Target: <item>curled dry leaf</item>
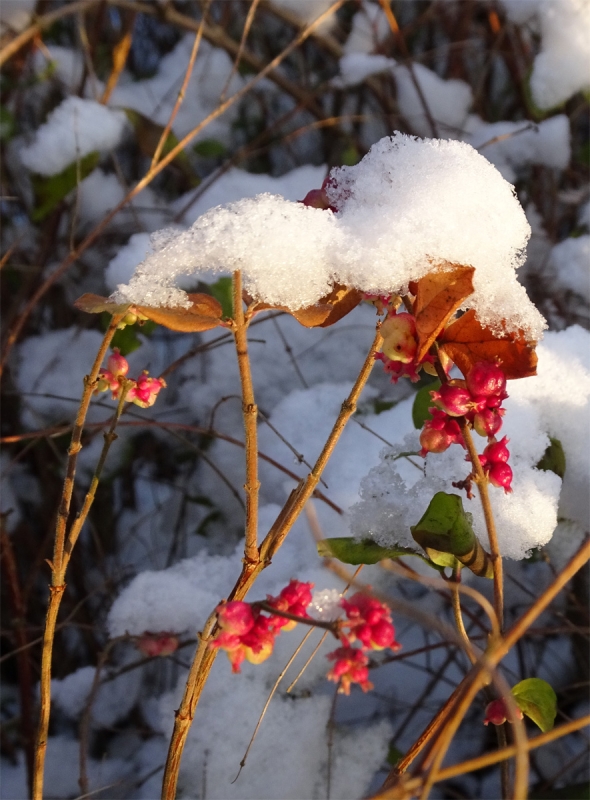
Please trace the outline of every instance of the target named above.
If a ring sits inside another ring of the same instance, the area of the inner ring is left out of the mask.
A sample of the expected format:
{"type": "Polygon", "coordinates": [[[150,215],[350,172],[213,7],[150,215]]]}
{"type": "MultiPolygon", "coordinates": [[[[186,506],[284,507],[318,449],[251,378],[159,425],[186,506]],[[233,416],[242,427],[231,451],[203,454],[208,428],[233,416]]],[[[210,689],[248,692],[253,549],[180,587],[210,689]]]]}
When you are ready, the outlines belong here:
{"type": "Polygon", "coordinates": [[[222,315],[222,307],[218,300],[208,294],[189,294],[188,298],[191,303],[189,308],[178,307],[174,308],[141,306],[137,305],[119,305],[111,302],[106,298],[92,294],[85,294],[76,301],[74,305],[79,309],[88,313],[96,313],[107,312],[111,314],[118,314],[126,312],[132,313],[151,320],[172,330],[180,332],[199,332],[215,328],[220,324],[222,315]]]}
{"type": "Polygon", "coordinates": [[[430,273],[418,281],[412,283],[410,288],[415,295],[414,308],[418,346],[416,357],[418,361],[422,361],[450,318],[461,305],[474,291],[473,282],[474,268],[460,265],[452,265],[450,269],[442,269],[430,273]]]}
{"type": "MultiPolygon", "coordinates": [[[[352,311],[362,301],[362,293],[356,289],[337,284],[330,293],[319,300],[316,304],[297,310],[292,310],[286,307],[262,303],[256,305],[255,312],[272,309],[286,312],[296,318],[299,323],[308,328],[317,327],[327,327],[332,325],[352,311]]],[[[244,292],[244,299],[247,304],[252,303],[252,298],[244,292]]]]}
{"type": "Polygon", "coordinates": [[[532,376],[536,374],[537,356],[535,350],[535,343],[528,342],[522,334],[510,332],[499,336],[490,329],[482,325],[477,319],[474,310],[470,310],[446,328],[439,342],[440,350],[454,362],[465,376],[478,361],[498,361],[508,380],[532,376]]]}

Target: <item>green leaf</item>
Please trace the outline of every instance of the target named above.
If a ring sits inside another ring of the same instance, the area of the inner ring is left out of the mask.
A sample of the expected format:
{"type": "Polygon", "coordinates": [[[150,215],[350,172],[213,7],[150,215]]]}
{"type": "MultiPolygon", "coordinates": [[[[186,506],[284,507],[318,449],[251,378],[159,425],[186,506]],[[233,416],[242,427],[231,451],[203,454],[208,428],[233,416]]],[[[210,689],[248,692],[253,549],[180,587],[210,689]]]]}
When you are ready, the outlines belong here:
{"type": "MultiPolygon", "coordinates": [[[[118,329],[113,337],[111,344],[111,349],[118,348],[122,356],[126,356],[141,347],[143,342],[138,333],[148,336],[154,331],[157,326],[153,321],[147,320],[142,324],[139,322],[118,329]]],[[[106,331],[112,317],[107,313],[101,314],[101,327],[106,331]]]]}
{"type": "Polygon", "coordinates": [[[52,176],[32,175],[32,182],[35,195],[35,207],[30,218],[35,222],[39,222],[58,206],[61,201],[85,178],[94,170],[98,163],[100,158],[99,152],[93,151],[79,160],[67,166],[62,172],[52,176]]]}
{"type": "Polygon", "coordinates": [[[433,401],[430,395],[430,391],[438,391],[442,383],[437,379],[418,390],[414,399],[412,410],[412,418],[415,429],[421,429],[426,421],[432,419],[432,415],[430,414],[428,409],[433,406],[433,401]]]}
{"type": "Polygon", "coordinates": [[[549,471],[553,472],[563,479],[565,474],[566,466],[566,459],[563,447],[561,443],[558,439],[550,437],[550,444],[547,448],[543,456],[536,466],[539,470],[549,471]]]}
{"type": "Polygon", "coordinates": [[[354,166],[359,162],[361,157],[357,149],[353,144],[349,144],[342,153],[341,158],[341,162],[343,166],[354,166]]]}
{"type": "Polygon", "coordinates": [[[442,554],[451,554],[477,575],[489,578],[493,577],[493,568],[488,555],[479,542],[472,528],[471,515],[464,511],[461,496],[439,492],[432,499],[426,511],[418,523],[410,528],[413,538],[426,552],[432,560],[441,565],[442,554]]]}
{"type": "Polygon", "coordinates": [[[385,548],[370,540],[359,541],[351,537],[336,537],[320,540],[317,545],[318,554],[324,558],[335,558],[344,563],[354,565],[365,564],[370,565],[375,564],[384,559],[393,559],[403,556],[414,556],[420,558],[431,566],[436,566],[421,554],[408,548],[401,547],[385,548]]]}
{"type": "Polygon", "coordinates": [[[193,150],[198,155],[207,158],[221,158],[225,156],[227,149],[224,144],[215,139],[205,139],[194,145],[193,150]]]}
{"type": "Polygon", "coordinates": [[[394,745],[390,745],[388,751],[386,758],[387,763],[392,767],[395,767],[403,757],[404,753],[396,747],[394,745]]]}
{"type": "Polygon", "coordinates": [[[513,687],[511,691],[520,710],[534,722],[544,733],[553,728],[557,710],[557,699],[554,689],[545,681],[538,678],[529,678],[520,682],[513,687]]]}
{"type": "Polygon", "coordinates": [[[223,277],[214,283],[209,285],[209,290],[214,298],[218,300],[222,307],[222,316],[225,318],[232,318],[233,312],[232,279],[229,277],[223,277]]]}

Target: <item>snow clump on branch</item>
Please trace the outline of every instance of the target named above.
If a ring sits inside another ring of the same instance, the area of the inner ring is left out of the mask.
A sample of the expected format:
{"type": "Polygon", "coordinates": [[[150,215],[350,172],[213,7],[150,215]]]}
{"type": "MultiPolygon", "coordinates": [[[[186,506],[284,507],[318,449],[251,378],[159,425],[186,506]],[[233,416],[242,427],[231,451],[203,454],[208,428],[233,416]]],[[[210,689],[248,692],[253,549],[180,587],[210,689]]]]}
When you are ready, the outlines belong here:
{"type": "Polygon", "coordinates": [[[397,133],[378,142],[357,166],[333,169],[324,185],[331,204],[337,211],[312,208],[267,193],[215,208],[202,215],[187,232],[161,231],[153,241],[154,253],[140,264],[128,285],[119,285],[112,298],[115,302],[145,305],[189,306],[187,296],[173,284],[180,275],[242,270],[246,290],[257,299],[294,310],[316,303],[338,282],[369,293],[386,295],[406,291],[410,281],[417,280],[440,265],[459,264],[475,267],[474,292],[464,306],[475,309],[481,322],[497,330],[522,330],[531,340],[539,338],[545,323],[516,279],[515,270],[522,264],[530,228],[513,188],[485,158],[465,143],[417,138],[397,133]]]}

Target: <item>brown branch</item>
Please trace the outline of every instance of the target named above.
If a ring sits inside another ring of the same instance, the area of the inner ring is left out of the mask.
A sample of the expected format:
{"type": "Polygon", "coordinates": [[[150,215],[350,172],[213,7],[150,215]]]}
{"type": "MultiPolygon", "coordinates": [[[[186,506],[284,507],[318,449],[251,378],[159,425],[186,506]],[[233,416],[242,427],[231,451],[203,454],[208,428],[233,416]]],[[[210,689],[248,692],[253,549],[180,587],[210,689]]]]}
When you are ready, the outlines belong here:
{"type": "MultiPolygon", "coordinates": [[[[44,767],[50,715],[51,681],[51,668],[53,644],[58,613],[65,588],[65,574],[71,551],[84,521],[91,505],[87,497],[80,515],[74,524],[66,542],[66,531],[74,485],[78,454],[82,448],[81,440],[84,424],[94,389],[96,385],[102,362],[123,315],[113,317],[101,344],[90,373],[84,380],[84,389],[73,430],[61,499],[57,517],[51,576],[50,595],[47,611],[43,639],[40,684],[40,713],[37,733],[32,795],[34,800],[42,800],[43,792],[44,767]]],[[[112,439],[107,434],[99,466],[101,470],[112,439]]]]}
{"type": "Polygon", "coordinates": [[[244,557],[247,562],[258,564],[259,554],[257,541],[258,531],[258,502],[260,486],[258,475],[258,450],[257,427],[258,410],[255,400],[248,350],[247,332],[249,319],[245,316],[242,297],[242,282],[241,273],[238,269],[233,276],[233,323],[232,331],[234,335],[241,387],[242,408],[245,436],[246,480],[244,487],[246,494],[246,516],[244,557]]]}
{"type": "MultiPolygon", "coordinates": [[[[373,366],[375,353],[382,343],[378,323],[376,335],[357,379],[334,425],[331,433],[313,469],[308,476],[291,495],[260,547],[260,559],[256,562],[244,561],[242,571],[228,599],[233,600],[243,600],[262,570],[268,566],[317,485],[323,470],[348,420],[356,408],[356,403],[367,381],[373,366]]],[[[167,757],[162,790],[162,800],[174,800],[175,796],[182,753],[199,700],[217,653],[208,646],[216,632],[216,615],[215,610],[210,616],[199,636],[200,642],[190,669],[180,707],[176,712],[174,726],[167,757]]]]}
{"type": "MultiPolygon", "coordinates": [[[[244,442],[209,427],[147,419],[143,421],[119,421],[118,427],[156,427],[172,433],[176,430],[181,430],[206,436],[210,436],[242,448],[246,447],[244,442]]],[[[0,437],[0,444],[16,443],[23,441],[48,437],[59,436],[72,430],[72,425],[61,425],[42,430],[0,437]]],[[[259,457],[297,482],[301,481],[300,477],[294,472],[263,452],[259,451],[259,457]]],[[[321,491],[317,488],[312,495],[323,502],[340,515],[344,514],[342,509],[321,491]]],[[[100,430],[109,424],[109,420],[102,422],[85,424],[85,430],[100,430]]],[[[186,442],[185,438],[180,440],[186,442]]]]}

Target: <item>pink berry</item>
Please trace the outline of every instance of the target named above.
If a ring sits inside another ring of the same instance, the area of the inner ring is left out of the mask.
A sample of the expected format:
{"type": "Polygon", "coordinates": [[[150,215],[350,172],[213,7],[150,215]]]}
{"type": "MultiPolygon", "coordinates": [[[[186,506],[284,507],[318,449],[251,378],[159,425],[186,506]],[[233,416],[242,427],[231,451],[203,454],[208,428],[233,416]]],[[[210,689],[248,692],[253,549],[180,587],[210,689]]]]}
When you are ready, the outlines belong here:
{"type": "Polygon", "coordinates": [[[392,361],[407,363],[412,362],[416,354],[418,344],[416,336],[416,326],[414,317],[407,313],[401,313],[388,317],[381,326],[381,332],[383,339],[381,350],[384,355],[392,361]]]}
{"type": "Polygon", "coordinates": [[[427,428],[425,426],[420,435],[420,442],[422,449],[421,454],[425,456],[427,452],[441,453],[447,450],[449,446],[453,443],[453,439],[443,430],[439,430],[432,428],[427,428]]]}
{"type": "Polygon", "coordinates": [[[496,463],[492,463],[489,469],[488,476],[491,484],[499,488],[504,488],[505,492],[508,493],[512,492],[511,484],[513,476],[512,468],[506,463],[498,462],[496,463]]]}
{"type": "Polygon", "coordinates": [[[508,461],[510,453],[506,446],[509,440],[505,436],[503,439],[498,442],[494,442],[490,444],[485,448],[484,453],[487,457],[488,461],[492,463],[504,463],[508,461]]]}
{"type": "Polygon", "coordinates": [[[177,650],[179,644],[179,640],[177,636],[173,634],[165,632],[153,634],[155,633],[146,632],[136,641],[136,645],[141,652],[150,657],[154,657],[158,656],[163,657],[171,654],[177,650]]]}
{"type": "Polygon", "coordinates": [[[479,435],[486,437],[492,437],[502,428],[502,415],[498,410],[486,409],[479,411],[474,415],[473,424],[474,428],[479,435]]]}
{"type": "Polygon", "coordinates": [[[434,391],[430,393],[436,405],[449,415],[453,417],[463,416],[471,410],[473,406],[472,398],[470,392],[465,388],[459,385],[455,385],[451,383],[447,383],[442,385],[439,391],[434,391]]]}
{"type": "Polygon", "coordinates": [[[221,628],[228,633],[238,636],[242,636],[251,630],[254,625],[254,617],[251,606],[247,603],[240,601],[230,601],[230,602],[222,604],[217,607],[217,613],[218,623],[221,628]]]}
{"type": "MultiPolygon", "coordinates": [[[[511,722],[509,709],[504,699],[500,698],[489,703],[486,709],[484,723],[486,726],[490,723],[497,726],[502,724],[508,720],[511,722]]],[[[519,719],[523,719],[522,711],[517,706],[515,716],[519,719]]]]}
{"type": "Polygon", "coordinates": [[[335,210],[331,205],[324,188],[320,189],[314,189],[309,191],[302,202],[303,205],[324,210],[335,210]]]}
{"type": "Polygon", "coordinates": [[[128,375],[129,365],[126,358],[121,355],[118,348],[114,348],[112,353],[107,360],[107,369],[115,377],[128,375]]]}
{"type": "Polygon", "coordinates": [[[491,362],[482,361],[476,363],[469,372],[466,378],[467,386],[470,392],[474,395],[479,395],[488,396],[501,394],[505,391],[506,385],[506,378],[500,367],[491,362]]]}

